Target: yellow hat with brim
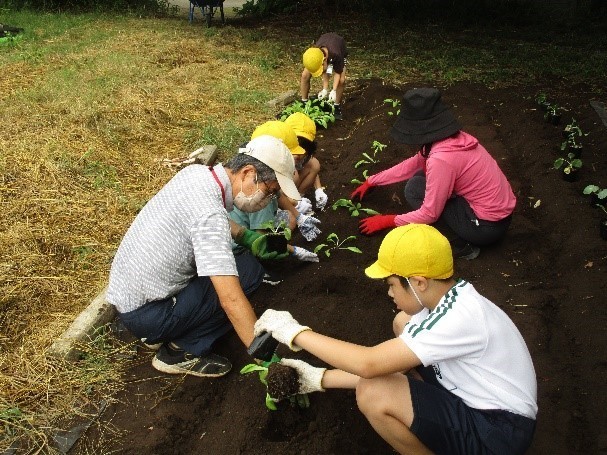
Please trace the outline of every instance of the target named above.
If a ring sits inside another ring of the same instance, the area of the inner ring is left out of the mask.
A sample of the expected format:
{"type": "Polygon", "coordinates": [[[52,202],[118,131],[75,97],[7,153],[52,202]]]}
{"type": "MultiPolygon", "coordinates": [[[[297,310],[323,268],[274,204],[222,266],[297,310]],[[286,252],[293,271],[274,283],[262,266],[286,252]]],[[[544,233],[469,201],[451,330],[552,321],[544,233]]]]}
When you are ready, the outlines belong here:
{"type": "Polygon", "coordinates": [[[316,132],[316,124],[310,117],[305,114],[301,112],[295,112],[285,119],[284,123],[290,126],[298,137],[302,137],[312,142],[315,140],[316,132]]]}
{"type": "Polygon", "coordinates": [[[304,149],[299,144],[297,137],[293,128],[281,121],[277,120],[273,120],[264,123],[256,128],[252,134],[251,139],[264,135],[270,135],[283,141],[293,155],[301,155],[306,153],[304,149]]]}
{"type": "Polygon", "coordinates": [[[324,54],[320,48],[316,47],[311,47],[304,52],[302,59],[304,67],[310,72],[313,77],[318,77],[322,75],[323,71],[323,66],[324,54]]]}
{"type": "Polygon", "coordinates": [[[365,274],[371,278],[381,279],[396,275],[407,278],[413,276],[419,276],[432,279],[443,279],[452,277],[454,272],[452,251],[449,241],[434,227],[423,224],[410,224],[395,228],[389,232],[381,243],[376,262],[365,269],[365,274]]]}

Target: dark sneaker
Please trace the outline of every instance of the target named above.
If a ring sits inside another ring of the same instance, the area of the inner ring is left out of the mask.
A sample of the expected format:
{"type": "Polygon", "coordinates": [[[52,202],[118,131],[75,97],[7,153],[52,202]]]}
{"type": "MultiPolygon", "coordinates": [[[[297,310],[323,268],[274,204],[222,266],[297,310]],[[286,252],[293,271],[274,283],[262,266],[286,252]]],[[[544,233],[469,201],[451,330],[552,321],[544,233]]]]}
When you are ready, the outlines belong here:
{"type": "Polygon", "coordinates": [[[154,351],[158,351],[159,349],[162,345],[162,343],[156,343],[152,344],[147,342],[147,338],[142,338],[141,341],[144,346],[148,349],[154,351]]]}
{"type": "Polygon", "coordinates": [[[274,272],[270,271],[266,271],[262,280],[262,282],[273,286],[277,285],[283,281],[283,279],[274,272]]]}
{"type": "Polygon", "coordinates": [[[455,258],[468,260],[472,260],[478,257],[480,253],[480,248],[473,245],[467,243],[463,248],[458,251],[453,252],[455,258]]]}
{"type": "Polygon", "coordinates": [[[219,377],[228,373],[232,366],[229,360],[216,354],[209,354],[203,357],[197,357],[182,350],[174,350],[164,343],[152,360],[152,366],[159,371],[170,374],[188,374],[201,377],[219,377]]]}

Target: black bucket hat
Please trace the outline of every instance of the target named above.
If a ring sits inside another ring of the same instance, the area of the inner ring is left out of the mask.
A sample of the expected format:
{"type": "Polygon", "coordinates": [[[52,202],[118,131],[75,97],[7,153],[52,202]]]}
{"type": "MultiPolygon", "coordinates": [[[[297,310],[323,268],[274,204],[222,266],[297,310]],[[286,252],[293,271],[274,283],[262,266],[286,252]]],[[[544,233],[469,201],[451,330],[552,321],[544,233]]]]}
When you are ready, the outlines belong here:
{"type": "Polygon", "coordinates": [[[441,100],[441,94],[439,90],[432,88],[416,88],[408,91],[404,94],[401,109],[398,117],[391,130],[391,135],[397,142],[412,145],[421,145],[435,142],[448,137],[461,130],[461,126],[447,106],[441,100]]]}

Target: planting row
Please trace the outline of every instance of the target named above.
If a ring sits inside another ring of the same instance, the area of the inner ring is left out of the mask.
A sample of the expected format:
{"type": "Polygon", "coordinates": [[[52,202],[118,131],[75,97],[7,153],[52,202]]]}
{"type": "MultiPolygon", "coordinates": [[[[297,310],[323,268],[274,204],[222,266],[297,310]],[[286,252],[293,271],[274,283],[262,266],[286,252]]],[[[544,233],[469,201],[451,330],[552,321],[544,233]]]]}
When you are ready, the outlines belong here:
{"type": "MultiPolygon", "coordinates": [[[[554,162],[553,167],[561,172],[562,179],[568,182],[578,181],[583,162],[581,157],[583,149],[582,138],[588,136],[573,117],[570,122],[564,128],[562,132],[563,140],[560,146],[560,152],[566,152],[565,156],[558,157],[554,162]]],[[[545,113],[544,116],[547,121],[554,125],[559,125],[561,118],[563,109],[555,103],[549,101],[545,93],[539,93],[536,98],[536,102],[545,113]]],[[[588,184],[583,190],[583,194],[590,196],[590,202],[592,206],[601,209],[607,216],[607,188],[602,188],[596,184],[588,184]]],[[[607,240],[607,218],[602,218],[599,223],[599,233],[602,239],[607,240]]]]}

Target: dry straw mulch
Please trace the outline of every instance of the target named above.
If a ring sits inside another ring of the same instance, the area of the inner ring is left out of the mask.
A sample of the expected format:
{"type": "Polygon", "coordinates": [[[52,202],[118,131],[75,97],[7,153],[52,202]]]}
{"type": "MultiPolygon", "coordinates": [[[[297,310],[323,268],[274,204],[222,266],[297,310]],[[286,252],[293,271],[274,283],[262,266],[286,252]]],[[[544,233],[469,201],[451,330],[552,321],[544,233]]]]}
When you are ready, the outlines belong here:
{"type": "MultiPolygon", "coordinates": [[[[275,68],[268,43],[243,31],[229,26],[208,34],[181,18],[164,20],[118,18],[114,21],[103,19],[70,28],[63,34],[33,43],[23,40],[0,57],[0,121],[2,125],[0,152],[0,449],[17,439],[32,452],[49,450],[48,437],[58,419],[85,407],[90,399],[98,403],[98,394],[110,396],[120,379],[120,346],[90,344],[85,361],[71,365],[45,355],[47,348],[105,285],[114,251],[138,210],[175,172],[158,164],[161,159],[185,156],[204,142],[206,134],[224,141],[221,157],[232,153],[224,144],[246,138],[257,124],[269,118],[265,102],[279,93],[297,87],[299,67],[283,55],[275,68]],[[229,127],[232,131],[229,138],[222,136],[229,127]]],[[[33,30],[35,36],[43,35],[44,30],[33,30]]]]}

